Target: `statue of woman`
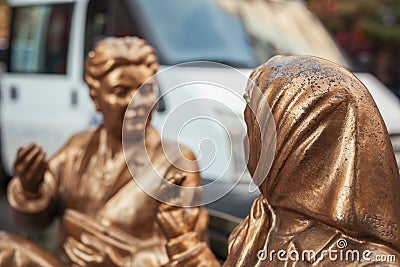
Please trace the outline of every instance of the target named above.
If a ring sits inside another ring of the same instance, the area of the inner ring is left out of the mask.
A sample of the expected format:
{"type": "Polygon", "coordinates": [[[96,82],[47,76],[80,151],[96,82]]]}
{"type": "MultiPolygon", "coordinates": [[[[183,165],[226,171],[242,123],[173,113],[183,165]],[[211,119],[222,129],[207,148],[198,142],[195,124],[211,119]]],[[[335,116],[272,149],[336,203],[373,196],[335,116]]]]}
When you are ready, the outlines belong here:
{"type": "MultiPolygon", "coordinates": [[[[276,150],[270,171],[259,184],[261,194],[255,201],[249,214],[230,236],[228,256],[224,266],[368,266],[375,265],[400,266],[400,184],[399,173],[385,124],[369,92],[353,74],[332,62],[310,56],[276,56],[256,69],[251,76],[255,86],[250,86],[245,95],[248,104],[244,114],[248,129],[249,151],[248,168],[254,180],[257,167],[262,169],[267,163],[261,160],[261,142],[270,136],[262,136],[260,126],[265,122],[256,120],[270,110],[261,104],[267,101],[276,126],[276,150]]],[[[181,254],[171,253],[169,266],[219,266],[205,244],[197,241],[195,236],[186,233],[178,237],[172,236],[166,247],[181,247],[181,254]]],[[[158,219],[163,229],[169,231],[171,215],[166,211],[158,214],[158,219]]]]}
{"type": "MultiPolygon", "coordinates": [[[[11,205],[22,217],[19,222],[48,221],[56,215],[64,215],[65,235],[63,247],[67,257],[66,262],[84,266],[122,266],[136,264],[136,266],[159,266],[168,260],[164,246],[165,236],[156,223],[156,216],[160,202],[146,194],[132,177],[125,161],[122,140],[122,132],[125,113],[129,105],[127,126],[130,136],[128,149],[131,156],[128,160],[136,165],[132,167],[133,175],[145,176],[147,172],[137,172],[141,167],[143,157],[149,157],[160,174],[166,179],[177,177],[185,177],[181,180],[182,186],[193,187],[201,185],[201,179],[195,165],[182,170],[175,166],[184,166],[188,160],[194,161],[195,157],[189,149],[180,146],[182,153],[178,152],[174,162],[170,162],[164,155],[160,137],[157,131],[150,126],[150,117],[144,116],[151,113],[159,94],[155,86],[149,86],[144,90],[137,90],[159,70],[154,50],[145,41],[135,37],[124,38],[108,38],[100,42],[88,55],[85,65],[85,79],[89,87],[89,92],[97,110],[103,114],[103,123],[96,129],[77,134],[50,160],[46,162],[44,153],[35,143],[19,150],[15,164],[15,176],[8,187],[8,198],[11,205]],[[145,142],[146,151],[141,151],[143,142],[145,142]],[[136,101],[129,104],[134,94],[136,101]]],[[[207,218],[204,208],[195,208],[182,208],[182,212],[191,223],[193,229],[204,240],[207,218]]],[[[140,177],[141,180],[148,180],[154,177],[140,177]]]]}

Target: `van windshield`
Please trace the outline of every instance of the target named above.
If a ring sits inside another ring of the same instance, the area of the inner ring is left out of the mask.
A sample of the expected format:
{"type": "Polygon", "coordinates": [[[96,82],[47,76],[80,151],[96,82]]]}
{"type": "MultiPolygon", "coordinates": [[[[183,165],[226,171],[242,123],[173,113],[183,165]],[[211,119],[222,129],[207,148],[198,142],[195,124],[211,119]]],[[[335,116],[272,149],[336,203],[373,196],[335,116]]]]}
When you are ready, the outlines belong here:
{"type": "Polygon", "coordinates": [[[171,0],[167,1],[151,0],[139,0],[138,3],[146,23],[150,27],[150,31],[153,35],[154,43],[160,55],[161,63],[169,65],[190,61],[201,60],[207,60],[221,62],[236,67],[253,67],[259,63],[251,47],[249,38],[240,20],[234,16],[225,11],[210,0],[171,0]]]}
{"type": "Polygon", "coordinates": [[[158,49],[161,64],[169,65],[198,60],[208,60],[224,63],[234,67],[248,67],[252,68],[266,61],[271,57],[277,54],[286,55],[310,55],[317,56],[331,60],[345,67],[351,67],[348,62],[323,26],[307,9],[302,1],[228,0],[171,0],[167,1],[151,0],[138,0],[139,8],[148,27],[147,34],[151,34],[153,45],[158,49]]]}

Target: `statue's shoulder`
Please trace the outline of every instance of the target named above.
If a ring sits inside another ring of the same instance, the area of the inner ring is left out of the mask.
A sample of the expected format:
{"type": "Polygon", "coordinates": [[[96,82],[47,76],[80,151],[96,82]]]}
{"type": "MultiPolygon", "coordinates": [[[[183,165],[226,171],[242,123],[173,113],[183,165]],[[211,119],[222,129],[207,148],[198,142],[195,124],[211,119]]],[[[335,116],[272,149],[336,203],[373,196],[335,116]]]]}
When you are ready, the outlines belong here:
{"type": "Polygon", "coordinates": [[[151,139],[151,143],[149,146],[150,149],[153,149],[161,154],[158,155],[163,155],[168,157],[170,161],[174,162],[185,158],[188,160],[194,161],[197,159],[195,155],[191,149],[187,146],[174,140],[166,138],[160,136],[159,132],[153,128],[149,128],[148,133],[146,137],[147,138],[151,139]]]}
{"type": "Polygon", "coordinates": [[[67,157],[72,153],[76,153],[76,152],[86,148],[87,147],[92,143],[98,139],[98,136],[99,128],[93,128],[95,129],[91,129],[74,134],[67,142],[51,159],[51,161],[60,160],[67,157]]]}
{"type": "Polygon", "coordinates": [[[197,159],[195,155],[191,149],[187,146],[181,143],[175,142],[177,141],[167,139],[163,139],[162,141],[162,145],[163,149],[167,152],[168,156],[171,159],[175,159],[172,161],[178,161],[184,159],[192,161],[196,161],[197,159]]]}
{"type": "Polygon", "coordinates": [[[71,136],[71,137],[66,145],[67,146],[72,144],[77,145],[87,144],[87,143],[98,135],[99,129],[100,128],[93,128],[91,129],[79,132],[71,136]]]}
{"type": "Polygon", "coordinates": [[[98,136],[99,128],[94,128],[85,131],[79,132],[73,135],[68,141],[63,148],[63,149],[68,150],[72,148],[84,147],[89,145],[93,140],[94,139],[98,139],[98,136]]]}

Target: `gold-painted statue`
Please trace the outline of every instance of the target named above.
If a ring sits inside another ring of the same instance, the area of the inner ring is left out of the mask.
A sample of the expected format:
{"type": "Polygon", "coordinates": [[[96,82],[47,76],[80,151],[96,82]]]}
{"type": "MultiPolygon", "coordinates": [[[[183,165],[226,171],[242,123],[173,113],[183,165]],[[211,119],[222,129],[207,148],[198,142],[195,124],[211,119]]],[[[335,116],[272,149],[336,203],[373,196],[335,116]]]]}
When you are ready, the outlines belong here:
{"type": "MultiPolygon", "coordinates": [[[[271,168],[259,185],[261,194],[255,201],[249,214],[230,236],[228,258],[223,266],[400,266],[400,179],[393,151],[385,125],[372,97],[360,81],[347,70],[329,61],[307,56],[276,56],[255,70],[251,76],[255,84],[249,88],[245,95],[248,104],[244,114],[248,129],[249,151],[248,168],[254,179],[257,167],[262,170],[268,164],[260,158],[262,141],[271,137],[262,135],[261,126],[266,124],[260,118],[268,118],[265,114],[271,111],[276,127],[276,149],[271,168]],[[262,105],[265,99],[269,105],[262,105]]],[[[167,266],[219,266],[206,244],[197,241],[195,233],[187,233],[178,237],[172,237],[166,247],[175,247],[167,266]]],[[[177,217],[168,210],[158,214],[160,225],[168,233],[177,217]]]]}
{"type": "MultiPolygon", "coordinates": [[[[139,103],[130,105],[130,115],[129,128],[133,137],[129,149],[133,151],[134,162],[133,173],[141,164],[141,157],[148,155],[161,175],[166,179],[185,178],[180,181],[183,186],[192,187],[201,185],[201,179],[195,166],[187,166],[194,172],[187,172],[176,167],[185,165],[186,160],[195,160],[195,156],[190,150],[180,146],[182,151],[173,163],[164,155],[160,137],[157,131],[149,125],[150,119],[143,115],[151,112],[159,93],[151,86],[144,91],[138,91],[139,87],[156,73],[158,69],[157,60],[152,47],[142,40],[135,37],[108,38],[100,42],[88,55],[85,65],[85,79],[89,87],[91,97],[98,111],[103,114],[104,122],[96,129],[74,135],[69,141],[57,154],[47,161],[41,148],[34,144],[25,147],[19,150],[15,164],[15,175],[8,188],[8,199],[21,223],[47,223],[56,215],[62,216],[64,235],[62,246],[65,252],[62,263],[83,266],[159,266],[169,261],[165,246],[166,238],[156,222],[156,217],[161,203],[145,193],[132,177],[125,161],[122,140],[122,132],[125,112],[134,94],[141,94],[139,103]],[[145,142],[146,151],[138,151],[141,142],[145,142]]],[[[206,238],[207,216],[204,208],[178,208],[191,225],[190,229],[202,240],[206,238]]],[[[146,177],[146,172],[136,173],[142,181],[153,177],[146,177]]],[[[0,256],[0,263],[5,261],[0,256]]]]}

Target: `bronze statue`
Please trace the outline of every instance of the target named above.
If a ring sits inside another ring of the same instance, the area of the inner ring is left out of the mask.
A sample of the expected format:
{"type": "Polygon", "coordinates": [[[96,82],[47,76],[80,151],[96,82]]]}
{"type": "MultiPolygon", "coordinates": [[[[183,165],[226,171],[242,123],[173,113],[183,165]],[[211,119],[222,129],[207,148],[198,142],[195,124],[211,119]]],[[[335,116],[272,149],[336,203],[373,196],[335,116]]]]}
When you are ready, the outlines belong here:
{"type": "MultiPolygon", "coordinates": [[[[41,148],[33,144],[19,150],[15,164],[15,176],[8,187],[8,199],[18,216],[24,216],[18,221],[39,222],[46,223],[56,215],[62,215],[65,234],[63,245],[66,256],[63,263],[83,266],[159,266],[169,261],[164,245],[167,239],[156,223],[156,216],[160,203],[141,190],[133,179],[126,165],[122,143],[122,131],[125,112],[134,94],[143,94],[137,89],[158,71],[157,60],[152,47],[143,40],[135,37],[124,38],[108,38],[100,42],[88,55],[85,65],[85,79],[89,86],[90,95],[96,107],[103,115],[104,121],[98,128],[75,135],[69,141],[57,154],[47,161],[41,148]]],[[[201,186],[201,179],[197,170],[188,173],[175,167],[175,162],[169,162],[163,153],[160,136],[149,124],[150,118],[142,115],[151,112],[159,93],[151,86],[141,98],[141,102],[130,110],[131,121],[129,127],[134,137],[130,149],[137,162],[136,168],[140,168],[140,157],[146,154],[142,151],[135,150],[140,142],[145,142],[148,156],[154,161],[165,179],[185,178],[180,180],[183,186],[201,186]]],[[[203,207],[178,209],[190,222],[199,238],[204,240],[207,223],[207,215],[203,207]]],[[[175,161],[196,160],[191,151],[181,146],[183,154],[175,161]]],[[[144,180],[152,177],[139,177],[144,180]]]]}
{"type": "MultiPolygon", "coordinates": [[[[248,127],[249,155],[248,168],[252,176],[256,175],[257,166],[263,167],[265,162],[260,161],[260,142],[269,136],[261,136],[260,126],[265,122],[256,120],[262,117],[268,107],[259,105],[262,101],[255,91],[259,89],[262,97],[268,101],[276,126],[276,151],[271,170],[259,186],[261,194],[255,201],[247,218],[230,235],[228,258],[223,266],[400,266],[400,180],[393,151],[385,125],[369,92],[353,74],[336,64],[319,58],[304,56],[276,56],[255,70],[251,76],[255,83],[245,94],[248,105],[245,111],[245,119],[248,127]]],[[[167,266],[219,266],[207,246],[196,239],[195,234],[185,233],[178,237],[172,237],[166,246],[176,248],[167,266]]],[[[178,217],[167,210],[158,214],[159,223],[166,232],[170,232],[170,228],[178,217]]]]}

